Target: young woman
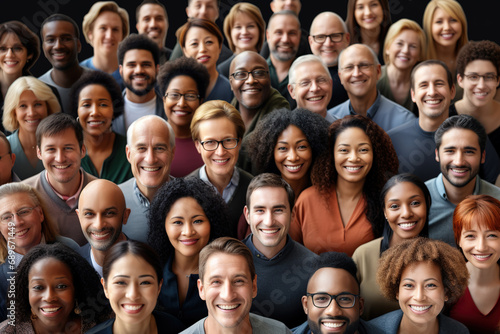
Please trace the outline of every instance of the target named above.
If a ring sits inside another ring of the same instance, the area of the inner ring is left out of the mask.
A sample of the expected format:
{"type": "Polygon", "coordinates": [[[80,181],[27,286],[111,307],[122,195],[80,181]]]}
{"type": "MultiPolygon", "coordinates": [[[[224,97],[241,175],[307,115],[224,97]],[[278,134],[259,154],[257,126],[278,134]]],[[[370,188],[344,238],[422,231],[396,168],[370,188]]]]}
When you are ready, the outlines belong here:
{"type": "Polygon", "coordinates": [[[228,78],[218,73],[217,68],[217,64],[223,41],[223,37],[221,32],[217,25],[213,22],[205,19],[194,19],[188,21],[181,29],[178,39],[183,51],[184,56],[192,58],[207,68],[210,78],[208,86],[206,90],[206,101],[213,100],[223,100],[230,103],[233,98],[233,94],[231,88],[228,78]]]}
{"type": "Polygon", "coordinates": [[[7,131],[13,132],[8,138],[12,151],[16,156],[13,171],[23,180],[41,172],[44,168],[42,161],[38,158],[36,150],[36,130],[42,119],[53,113],[61,112],[61,108],[57,98],[52,91],[46,84],[35,78],[30,76],[22,76],[15,80],[9,88],[5,97],[3,120],[3,125],[7,131]]]}
{"type": "Polygon", "coordinates": [[[383,297],[376,282],[376,273],[379,259],[383,252],[402,241],[420,236],[428,238],[428,215],[431,202],[431,196],[424,182],[412,174],[398,174],[389,179],[381,190],[380,200],[386,221],[384,228],[383,236],[358,247],[352,257],[358,268],[358,279],[360,283],[361,295],[364,299],[363,319],[369,320],[399,308],[398,304],[383,297]]]}
{"type": "Polygon", "coordinates": [[[450,317],[466,325],[471,333],[492,333],[499,329],[500,313],[500,222],[498,218],[500,214],[500,201],[488,195],[471,195],[458,204],[453,214],[453,225],[456,243],[460,248],[467,261],[466,265],[470,278],[465,292],[451,309],[450,317]]]}
{"type": "Polygon", "coordinates": [[[120,88],[110,75],[100,71],[88,71],[82,75],[78,81],[73,85],[71,92],[71,114],[77,118],[83,130],[86,155],[81,162],[82,168],[87,172],[97,177],[107,179],[117,184],[124,182],[133,177],[125,152],[126,138],[112,131],[112,123],[114,119],[123,113],[124,103],[120,88]]]}
{"type": "Polygon", "coordinates": [[[205,301],[201,300],[197,290],[199,252],[208,243],[218,237],[230,235],[226,203],[215,191],[212,186],[197,178],[176,178],[168,182],[160,188],[150,207],[148,244],[152,246],[159,255],[164,266],[163,273],[164,278],[159,298],[160,304],[164,307],[165,311],[176,316],[188,327],[208,314],[205,301]]]}
{"type": "Polygon", "coordinates": [[[376,278],[382,292],[386,298],[399,302],[400,310],[393,311],[374,319],[369,322],[384,333],[391,334],[401,333],[450,334],[465,334],[469,332],[464,325],[440,313],[446,304],[451,304],[461,296],[466,287],[469,276],[465,266],[465,262],[459,251],[445,242],[419,237],[403,241],[385,251],[380,260],[376,278]]]}
{"type": "Polygon", "coordinates": [[[162,269],[158,255],[147,245],[138,241],[128,240],[118,243],[109,249],[104,261],[101,281],[105,294],[108,299],[115,314],[115,318],[109,320],[92,328],[88,333],[93,334],[117,333],[124,334],[151,334],[160,333],[175,334],[180,332],[184,327],[180,321],[172,315],[155,310],[163,279],[162,269]]]}
{"type": "Polygon", "coordinates": [[[327,251],[342,251],[350,256],[358,246],[380,236],[383,228],[382,210],[379,204],[379,193],[385,183],[390,176],[397,174],[398,166],[397,156],[388,135],[378,125],[368,118],[360,115],[349,115],[332,123],[328,135],[328,150],[316,161],[311,174],[312,186],[302,192],[295,205],[295,213],[289,233],[293,239],[318,254],[327,251]]]}

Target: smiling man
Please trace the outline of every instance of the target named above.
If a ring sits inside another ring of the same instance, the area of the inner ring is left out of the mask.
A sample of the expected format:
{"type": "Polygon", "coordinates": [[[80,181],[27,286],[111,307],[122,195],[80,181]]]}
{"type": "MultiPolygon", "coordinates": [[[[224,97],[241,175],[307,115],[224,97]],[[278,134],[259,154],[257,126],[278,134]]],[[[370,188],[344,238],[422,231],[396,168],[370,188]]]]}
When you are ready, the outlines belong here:
{"type": "Polygon", "coordinates": [[[94,268],[102,278],[103,272],[102,266],[104,262],[104,258],[108,251],[114,244],[127,239],[124,233],[122,233],[122,225],[126,224],[131,209],[126,209],[124,195],[118,186],[112,182],[104,179],[99,179],[89,183],[81,193],[79,200],[79,209],[76,210],[84,236],[88,240],[88,244],[82,246],[79,252],[94,268]]]}
{"type": "Polygon", "coordinates": [[[300,324],[306,319],[299,301],[306,291],[307,279],[311,272],[311,264],[317,255],[293,240],[288,235],[295,195],[290,185],[276,174],[268,173],[258,174],[251,182],[247,191],[247,204],[244,209],[244,214],[252,233],[243,241],[252,252],[256,272],[258,276],[257,284],[259,293],[254,299],[251,312],[281,321],[291,328],[300,324]]]}
{"type": "Polygon", "coordinates": [[[284,324],[278,321],[250,313],[253,298],[257,295],[257,278],[251,252],[240,240],[228,237],[222,237],[213,241],[201,250],[199,258],[199,270],[198,289],[201,299],[206,301],[209,317],[203,318],[180,334],[195,334],[230,333],[238,334],[263,333],[269,333],[278,334],[291,332],[284,324]]]}
{"type": "Polygon", "coordinates": [[[156,0],[144,0],[136,9],[136,22],[137,20],[136,28],[139,34],[144,34],[150,38],[158,45],[160,52],[159,64],[161,65],[168,60],[172,52],[170,48],[165,47],[165,43],[169,25],[167,13],[164,5],[156,0]]]}

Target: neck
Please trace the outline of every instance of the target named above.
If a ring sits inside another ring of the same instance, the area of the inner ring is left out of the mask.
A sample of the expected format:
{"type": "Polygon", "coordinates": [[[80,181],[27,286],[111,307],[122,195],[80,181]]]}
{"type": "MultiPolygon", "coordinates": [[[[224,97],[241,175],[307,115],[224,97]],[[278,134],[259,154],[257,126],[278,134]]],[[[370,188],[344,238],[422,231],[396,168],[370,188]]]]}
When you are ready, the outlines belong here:
{"type": "Polygon", "coordinates": [[[226,174],[215,174],[207,168],[205,167],[206,172],[209,180],[211,184],[212,184],[216,187],[218,192],[222,195],[223,191],[225,188],[230,182],[234,172],[234,168],[232,173],[230,175],[226,174]]]}
{"type": "Polygon", "coordinates": [[[361,38],[362,43],[370,45],[371,44],[378,43],[381,29],[379,25],[377,28],[369,30],[361,28],[360,30],[361,38]]]}
{"type": "Polygon", "coordinates": [[[239,110],[242,118],[245,125],[245,128],[248,129],[255,116],[259,109],[260,108],[253,109],[249,109],[244,106],[240,103],[238,103],[239,105],[239,110]]]}
{"type": "Polygon", "coordinates": [[[46,325],[42,324],[40,319],[32,320],[33,330],[34,328],[34,333],[41,334],[65,334],[69,332],[74,333],[81,332],[80,327],[81,329],[81,318],[79,317],[71,318],[70,314],[67,320],[63,322],[58,323],[53,326],[47,327],[46,325]]]}
{"type": "Polygon", "coordinates": [[[337,196],[340,198],[351,199],[356,198],[362,196],[363,192],[364,180],[361,182],[354,183],[348,182],[341,178],[337,177],[336,188],[337,196]]]}
{"type": "Polygon", "coordinates": [[[210,79],[208,87],[207,86],[206,96],[210,95],[210,94],[215,86],[218,78],[219,74],[217,71],[215,65],[214,67],[208,68],[207,69],[209,73],[209,77],[210,79]]]}
{"type": "Polygon", "coordinates": [[[74,178],[71,180],[65,183],[54,182],[51,178],[49,173],[47,173],[47,176],[50,183],[51,187],[55,190],[60,194],[64,196],[73,196],[78,190],[80,186],[81,180],[81,169],[80,172],[76,174],[74,178]]]}
{"type": "Polygon", "coordinates": [[[428,322],[421,324],[416,324],[412,322],[404,315],[399,326],[398,333],[410,333],[421,334],[419,333],[426,334],[438,334],[439,330],[439,323],[437,317],[428,322]]]}
{"type": "Polygon", "coordinates": [[[154,89],[152,89],[146,94],[141,96],[137,95],[131,91],[127,88],[126,91],[126,96],[129,101],[135,103],[146,103],[150,101],[156,97],[156,93],[154,89]]]}
{"type": "MultiPolygon", "coordinates": [[[[102,267],[103,266],[105,257],[108,252],[109,248],[111,248],[111,245],[108,249],[103,251],[95,249],[94,247],[91,247],[91,250],[94,257],[94,259],[98,265],[102,267]]],[[[121,233],[120,234],[120,235],[113,245],[121,241],[123,241],[127,240],[125,234],[121,233]]]]}
{"type": "Polygon", "coordinates": [[[302,178],[303,179],[295,180],[290,180],[286,178],[284,178],[287,183],[291,186],[293,190],[295,195],[295,199],[297,199],[301,192],[305,189],[311,185],[309,173],[307,176],[302,178]]]}
{"type": "MultiPolygon", "coordinates": [[[[159,188],[159,186],[157,187],[145,187],[138,182],[137,181],[137,185],[141,193],[148,199],[151,204],[152,202],[152,201],[159,188]]],[[[167,181],[165,183],[169,181],[169,179],[167,179],[167,181]]]]}
{"type": "Polygon", "coordinates": [[[480,269],[476,267],[469,262],[467,262],[466,265],[470,275],[469,285],[473,284],[479,286],[488,286],[492,284],[498,284],[500,281],[500,266],[497,264],[491,266],[490,268],[480,269]]]}
{"type": "Polygon", "coordinates": [[[395,82],[398,86],[406,84],[409,85],[411,76],[411,72],[412,68],[401,70],[397,68],[394,65],[390,64],[386,66],[386,68],[387,74],[389,78],[390,82],[395,82]]]}
{"type": "Polygon", "coordinates": [[[51,77],[55,84],[61,87],[66,88],[71,88],[74,83],[80,78],[83,73],[84,69],[79,65],[76,60],[75,64],[68,68],[61,70],[54,68],[51,73],[51,77]]]}
{"type": "Polygon", "coordinates": [[[21,128],[19,128],[18,135],[19,139],[24,151],[27,151],[31,149],[36,149],[36,145],[37,145],[35,133],[30,133],[25,131],[21,128]]]}
{"type": "Polygon", "coordinates": [[[295,58],[290,59],[292,60],[286,61],[281,61],[275,58],[273,54],[271,52],[270,58],[271,56],[271,61],[273,65],[275,68],[278,78],[279,82],[281,82],[288,74],[289,69],[295,58]]]}
{"type": "Polygon", "coordinates": [[[455,205],[457,205],[467,196],[472,194],[474,190],[477,176],[472,179],[468,184],[463,187],[456,187],[450,184],[448,180],[443,176],[443,181],[445,188],[446,193],[449,201],[455,205]]]}
{"type": "Polygon", "coordinates": [[[192,138],[191,133],[189,125],[185,126],[179,126],[169,120],[168,123],[172,126],[176,138],[192,138]]]}
{"type": "Polygon", "coordinates": [[[198,273],[199,259],[199,254],[194,255],[188,257],[183,255],[177,251],[175,251],[174,260],[172,264],[172,269],[176,274],[185,273],[198,273]]]}
{"type": "Polygon", "coordinates": [[[109,74],[111,74],[117,70],[119,66],[118,59],[116,53],[114,56],[110,57],[110,56],[106,54],[106,55],[95,53],[94,54],[93,63],[96,68],[100,70],[109,74]]]}
{"type": "Polygon", "coordinates": [[[224,328],[209,314],[207,318],[204,323],[204,327],[205,333],[218,334],[251,334],[253,333],[249,315],[248,313],[245,318],[236,327],[232,328],[224,328]]]}
{"type": "Polygon", "coordinates": [[[348,94],[352,107],[356,113],[365,116],[367,116],[367,112],[369,108],[373,105],[377,97],[377,90],[375,89],[374,88],[373,92],[369,93],[369,95],[361,97],[355,97],[348,93],[348,94]]]}
{"type": "Polygon", "coordinates": [[[119,317],[116,317],[113,326],[113,333],[134,334],[147,334],[158,333],[156,322],[154,316],[151,314],[150,316],[145,318],[145,319],[138,323],[126,323],[122,321],[119,317]]]}
{"type": "Polygon", "coordinates": [[[418,122],[421,129],[428,132],[435,132],[444,121],[448,118],[449,114],[449,107],[447,107],[447,111],[443,112],[440,116],[435,118],[431,118],[426,116],[421,113],[419,115],[418,122]]]}
{"type": "Polygon", "coordinates": [[[115,133],[111,132],[111,127],[109,131],[105,132],[98,136],[94,136],[84,133],[84,144],[86,148],[89,155],[93,152],[101,152],[106,151],[113,146],[115,138],[115,133]]]}

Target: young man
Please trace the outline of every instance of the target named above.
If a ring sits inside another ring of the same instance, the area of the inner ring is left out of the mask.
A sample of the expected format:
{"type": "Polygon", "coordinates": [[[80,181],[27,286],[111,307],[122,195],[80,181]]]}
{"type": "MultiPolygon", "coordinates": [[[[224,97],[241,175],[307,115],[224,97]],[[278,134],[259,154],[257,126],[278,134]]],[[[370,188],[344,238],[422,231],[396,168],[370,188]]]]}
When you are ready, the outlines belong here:
{"type": "Polygon", "coordinates": [[[302,323],[305,319],[299,300],[306,290],[307,278],[310,274],[310,264],[316,259],[317,255],[293,240],[287,235],[291,224],[292,210],[295,200],[295,195],[291,186],[278,175],[270,173],[264,173],[258,175],[251,181],[247,191],[247,204],[244,209],[244,214],[252,233],[243,241],[252,252],[256,272],[259,278],[258,283],[258,293],[252,304],[251,312],[284,322],[290,329],[302,323]]]}
{"type": "Polygon", "coordinates": [[[244,334],[249,333],[292,333],[289,329],[281,322],[250,313],[253,298],[257,295],[257,278],[253,262],[252,255],[247,247],[239,240],[228,237],[222,237],[213,241],[202,249],[199,258],[199,270],[198,289],[201,299],[206,301],[208,312],[208,316],[197,322],[181,333],[186,334],[201,334],[224,333],[244,334]]]}

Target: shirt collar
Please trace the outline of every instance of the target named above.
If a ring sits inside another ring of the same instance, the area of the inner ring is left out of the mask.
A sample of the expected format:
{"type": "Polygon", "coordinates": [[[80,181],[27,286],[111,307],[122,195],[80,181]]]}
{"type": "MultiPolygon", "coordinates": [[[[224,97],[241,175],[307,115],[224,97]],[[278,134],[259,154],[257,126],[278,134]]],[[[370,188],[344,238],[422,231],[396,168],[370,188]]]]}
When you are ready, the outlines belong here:
{"type": "MultiPolygon", "coordinates": [[[[232,189],[230,188],[236,189],[239,183],[240,177],[240,173],[238,169],[239,168],[234,167],[232,177],[230,181],[223,191],[223,196],[222,196],[226,202],[228,202],[230,198],[226,199],[227,196],[224,196],[227,190],[232,189]]],[[[204,165],[200,168],[199,173],[199,175],[200,179],[204,181],[208,184],[214,187],[215,190],[217,190],[215,186],[209,181],[208,176],[206,170],[206,165],[204,165]]],[[[234,191],[230,194],[234,193],[234,191]]]]}
{"type": "Polygon", "coordinates": [[[64,201],[65,201],[68,206],[72,208],[77,206],[79,196],[83,187],[84,179],[83,171],[84,170],[80,169],[80,184],[78,189],[76,193],[71,196],[66,196],[59,193],[54,189],[50,182],[47,171],[45,174],[46,179],[48,183],[56,195],[64,201]]]}
{"type": "MultiPolygon", "coordinates": [[[[381,103],[381,96],[380,92],[377,91],[377,97],[375,101],[372,105],[367,111],[367,116],[371,119],[373,119],[379,108],[381,103]]],[[[357,115],[357,114],[354,110],[350,101],[349,99],[349,103],[348,105],[349,109],[349,113],[352,115],[357,115]]]]}
{"type": "Polygon", "coordinates": [[[253,242],[253,234],[248,235],[248,241],[247,245],[250,250],[255,257],[265,260],[269,261],[273,261],[278,259],[283,255],[285,250],[289,244],[290,240],[288,234],[286,237],[286,241],[285,245],[274,257],[270,259],[268,258],[263,254],[259,251],[257,249],[254,245],[253,242]]]}
{"type": "MultiPolygon", "coordinates": [[[[439,195],[442,199],[447,200],[447,195],[446,190],[444,184],[444,176],[441,172],[437,178],[436,177],[435,184],[439,195]]],[[[479,175],[476,175],[475,184],[475,186],[473,191],[473,195],[475,195],[479,194],[480,183],[480,179],[479,175]]]]}
{"type": "Polygon", "coordinates": [[[137,185],[137,181],[134,177],[133,187],[134,193],[135,195],[138,199],[141,205],[147,208],[149,208],[150,203],[148,198],[142,194],[142,193],[137,185]]]}

